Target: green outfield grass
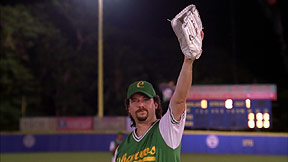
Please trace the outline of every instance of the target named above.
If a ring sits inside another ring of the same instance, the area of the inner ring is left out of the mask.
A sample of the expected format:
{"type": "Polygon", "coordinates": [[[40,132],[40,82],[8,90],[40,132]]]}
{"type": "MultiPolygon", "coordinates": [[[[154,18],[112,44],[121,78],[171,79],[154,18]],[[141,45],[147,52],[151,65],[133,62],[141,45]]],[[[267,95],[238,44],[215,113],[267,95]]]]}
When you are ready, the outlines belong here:
{"type": "MultiPolygon", "coordinates": [[[[110,153],[106,152],[70,152],[68,153],[21,153],[13,154],[15,153],[4,154],[0,154],[0,162],[111,162],[112,157],[110,153]]],[[[181,157],[182,162],[288,162],[288,156],[281,156],[251,155],[222,155],[202,154],[182,154],[181,157]]]]}

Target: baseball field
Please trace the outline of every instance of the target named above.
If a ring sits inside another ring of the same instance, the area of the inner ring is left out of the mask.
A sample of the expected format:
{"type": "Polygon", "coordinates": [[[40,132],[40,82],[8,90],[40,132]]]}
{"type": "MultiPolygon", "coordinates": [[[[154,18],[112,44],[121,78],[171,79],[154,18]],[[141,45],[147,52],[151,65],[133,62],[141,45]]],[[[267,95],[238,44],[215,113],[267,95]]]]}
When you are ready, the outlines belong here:
{"type": "MultiPolygon", "coordinates": [[[[111,154],[108,152],[69,152],[65,153],[18,153],[0,154],[0,161],[3,162],[111,162],[111,154]]],[[[259,161],[272,162],[288,162],[288,156],[277,156],[255,155],[229,155],[199,154],[182,154],[181,157],[182,162],[212,162],[210,161],[217,162],[255,162],[259,161]]]]}

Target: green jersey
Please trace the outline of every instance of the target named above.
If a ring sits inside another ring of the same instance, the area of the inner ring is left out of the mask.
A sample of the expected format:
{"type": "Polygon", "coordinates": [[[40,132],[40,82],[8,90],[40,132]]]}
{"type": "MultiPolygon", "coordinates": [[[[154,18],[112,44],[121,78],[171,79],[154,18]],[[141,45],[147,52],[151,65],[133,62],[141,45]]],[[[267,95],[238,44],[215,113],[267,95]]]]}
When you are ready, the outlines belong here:
{"type": "Polygon", "coordinates": [[[186,111],[182,116],[181,121],[176,121],[173,117],[170,108],[169,108],[166,114],[159,120],[158,120],[149,128],[145,134],[140,137],[136,136],[136,130],[132,131],[128,137],[121,143],[116,152],[114,157],[115,162],[180,162],[180,158],[181,140],[183,133],[185,122],[186,111]]]}

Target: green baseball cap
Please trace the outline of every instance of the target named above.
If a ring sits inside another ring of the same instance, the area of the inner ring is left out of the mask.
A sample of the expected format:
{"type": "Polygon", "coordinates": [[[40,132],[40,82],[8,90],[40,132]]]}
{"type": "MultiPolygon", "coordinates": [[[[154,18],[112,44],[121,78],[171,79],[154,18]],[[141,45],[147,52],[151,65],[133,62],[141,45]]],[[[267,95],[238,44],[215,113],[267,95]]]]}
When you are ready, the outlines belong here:
{"type": "Polygon", "coordinates": [[[149,97],[152,98],[156,96],[155,90],[154,89],[151,83],[150,83],[146,81],[138,81],[131,83],[128,89],[127,95],[127,99],[129,99],[133,94],[138,93],[138,92],[143,93],[149,97]]]}

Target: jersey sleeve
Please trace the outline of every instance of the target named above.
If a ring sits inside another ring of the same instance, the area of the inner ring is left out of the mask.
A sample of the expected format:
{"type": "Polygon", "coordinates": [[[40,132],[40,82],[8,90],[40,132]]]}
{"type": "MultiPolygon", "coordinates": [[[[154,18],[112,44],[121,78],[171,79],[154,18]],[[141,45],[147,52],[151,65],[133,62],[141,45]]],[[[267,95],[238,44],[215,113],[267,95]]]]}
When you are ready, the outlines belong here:
{"type": "Polygon", "coordinates": [[[180,145],[184,129],[186,116],[186,108],[185,111],[182,115],[180,120],[179,121],[175,120],[172,111],[170,104],[169,107],[167,111],[161,119],[159,125],[160,133],[167,145],[173,149],[177,148],[180,145]]]}

